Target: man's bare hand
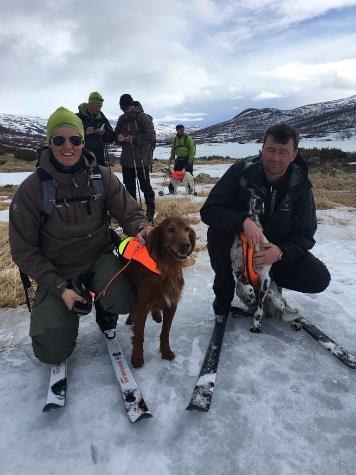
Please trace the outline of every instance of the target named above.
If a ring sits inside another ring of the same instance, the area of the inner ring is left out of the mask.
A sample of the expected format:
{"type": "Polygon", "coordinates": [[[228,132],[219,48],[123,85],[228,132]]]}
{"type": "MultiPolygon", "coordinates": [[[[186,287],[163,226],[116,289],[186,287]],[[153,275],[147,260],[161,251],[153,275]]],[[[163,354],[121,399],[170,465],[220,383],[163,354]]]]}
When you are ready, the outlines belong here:
{"type": "Polygon", "coordinates": [[[65,288],[61,296],[62,299],[69,310],[72,310],[73,308],[74,303],[77,301],[84,303],[86,303],[85,299],[79,295],[72,289],[65,288]]]}
{"type": "Polygon", "coordinates": [[[132,136],[130,135],[124,136],[126,135],[120,134],[118,136],[118,141],[122,143],[132,143],[132,136]]]}
{"type": "Polygon", "coordinates": [[[271,265],[279,260],[279,257],[281,253],[281,249],[274,244],[270,243],[264,243],[260,246],[262,250],[254,253],[254,259],[253,263],[256,268],[262,267],[267,265],[271,265]]]}
{"type": "Polygon", "coordinates": [[[145,242],[147,237],[153,228],[151,225],[148,225],[142,229],[136,236],[138,240],[141,245],[145,245],[145,242]]]}
{"type": "Polygon", "coordinates": [[[262,246],[266,239],[265,238],[262,231],[251,218],[247,217],[243,223],[243,231],[247,239],[249,246],[253,247],[254,245],[262,246]]]}

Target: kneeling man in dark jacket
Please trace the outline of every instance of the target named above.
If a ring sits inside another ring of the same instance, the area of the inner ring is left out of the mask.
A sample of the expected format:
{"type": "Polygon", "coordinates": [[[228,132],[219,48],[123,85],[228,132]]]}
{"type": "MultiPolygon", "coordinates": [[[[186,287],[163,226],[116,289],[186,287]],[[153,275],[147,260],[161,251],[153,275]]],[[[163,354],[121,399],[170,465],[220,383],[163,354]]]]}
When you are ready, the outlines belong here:
{"type": "Polygon", "coordinates": [[[213,188],[201,210],[202,220],[209,225],[208,234],[208,248],[211,264],[215,274],[213,289],[215,294],[213,306],[216,315],[228,315],[234,294],[235,282],[231,265],[230,250],[236,234],[244,232],[250,246],[259,245],[263,250],[255,254],[254,266],[259,267],[271,265],[271,275],[278,286],[304,293],[319,293],[326,289],[330,281],[330,275],[325,265],[308,251],[315,245],[314,237],[317,227],[315,204],[306,164],[299,155],[298,148],[299,137],[295,129],[285,124],[278,124],[266,129],[261,156],[241,160],[232,165],[213,188]],[[249,216],[244,197],[247,189],[252,189],[264,200],[264,212],[261,217],[262,231],[249,216]],[[270,242],[265,244],[263,236],[270,242]]]}

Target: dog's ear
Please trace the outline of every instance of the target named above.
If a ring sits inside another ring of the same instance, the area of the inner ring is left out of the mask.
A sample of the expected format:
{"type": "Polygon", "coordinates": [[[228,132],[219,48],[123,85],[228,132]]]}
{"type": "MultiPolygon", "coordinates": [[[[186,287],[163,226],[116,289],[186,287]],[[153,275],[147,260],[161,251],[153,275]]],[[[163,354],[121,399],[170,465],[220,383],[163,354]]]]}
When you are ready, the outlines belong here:
{"type": "Polygon", "coordinates": [[[189,238],[191,245],[191,249],[189,253],[189,256],[192,253],[195,247],[196,241],[196,234],[194,230],[190,227],[189,228],[189,238]]]}
{"type": "Polygon", "coordinates": [[[161,225],[157,225],[151,230],[146,239],[146,245],[150,255],[154,258],[157,259],[161,246],[161,225]]]}

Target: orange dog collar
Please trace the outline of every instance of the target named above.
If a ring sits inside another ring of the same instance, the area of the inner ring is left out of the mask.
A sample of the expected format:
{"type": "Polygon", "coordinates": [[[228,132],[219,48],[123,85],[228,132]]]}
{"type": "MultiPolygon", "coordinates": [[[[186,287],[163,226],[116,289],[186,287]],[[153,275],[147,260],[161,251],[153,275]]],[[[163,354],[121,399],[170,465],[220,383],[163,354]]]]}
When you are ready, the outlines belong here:
{"type": "Polygon", "coordinates": [[[240,233],[240,238],[242,246],[243,258],[243,267],[242,274],[246,281],[250,283],[255,287],[259,287],[261,282],[259,274],[256,272],[253,266],[254,247],[249,246],[247,239],[244,233],[240,233]]]}

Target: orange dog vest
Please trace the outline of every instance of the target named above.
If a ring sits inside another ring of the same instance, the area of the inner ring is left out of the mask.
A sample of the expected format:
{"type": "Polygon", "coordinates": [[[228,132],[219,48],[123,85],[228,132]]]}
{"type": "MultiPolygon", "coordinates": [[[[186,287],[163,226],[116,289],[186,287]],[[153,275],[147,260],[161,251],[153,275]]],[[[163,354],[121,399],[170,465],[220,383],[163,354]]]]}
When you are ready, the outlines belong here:
{"type": "Polygon", "coordinates": [[[118,250],[120,255],[129,260],[133,259],[139,262],[151,271],[158,274],[161,274],[157,266],[157,264],[148,253],[147,247],[139,243],[138,239],[134,237],[126,237],[120,244],[118,250]]]}
{"type": "Polygon", "coordinates": [[[240,238],[242,246],[243,258],[243,263],[244,261],[243,267],[242,274],[246,281],[250,283],[255,287],[259,287],[261,282],[259,274],[254,270],[253,263],[254,247],[249,247],[247,239],[244,233],[240,233],[240,238]]]}
{"type": "Polygon", "coordinates": [[[185,175],[185,171],[172,171],[171,173],[171,177],[175,180],[183,180],[183,179],[185,175]]]}

